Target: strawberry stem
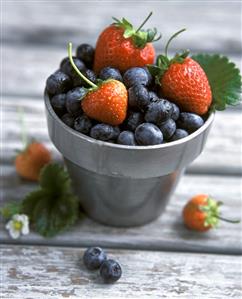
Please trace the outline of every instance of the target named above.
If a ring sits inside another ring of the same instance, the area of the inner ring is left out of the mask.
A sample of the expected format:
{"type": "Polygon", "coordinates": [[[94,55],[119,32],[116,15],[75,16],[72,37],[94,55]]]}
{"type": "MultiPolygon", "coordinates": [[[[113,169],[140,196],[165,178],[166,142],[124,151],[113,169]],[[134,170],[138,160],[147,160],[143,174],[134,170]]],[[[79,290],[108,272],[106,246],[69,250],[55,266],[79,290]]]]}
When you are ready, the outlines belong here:
{"type": "Polygon", "coordinates": [[[150,12],[148,16],[146,18],[138,28],[136,31],[137,34],[142,28],[151,16],[153,13],[154,12],[150,12]]]}
{"type": "Polygon", "coordinates": [[[27,148],[29,142],[27,134],[26,126],[24,120],[23,113],[23,109],[22,107],[18,107],[19,121],[20,119],[21,127],[21,137],[24,150],[25,149],[27,148]]]}
{"type": "Polygon", "coordinates": [[[95,88],[99,87],[91,81],[82,74],[75,64],[73,60],[72,53],[72,44],[73,43],[69,42],[68,47],[68,56],[71,63],[71,64],[79,76],[92,87],[95,88]]]}
{"type": "Polygon", "coordinates": [[[240,223],[240,220],[233,220],[229,219],[216,215],[213,216],[219,219],[219,220],[224,221],[226,222],[235,224],[240,223]]]}
{"type": "Polygon", "coordinates": [[[171,36],[166,45],[165,50],[165,55],[167,58],[168,54],[168,48],[172,40],[181,33],[185,31],[187,29],[185,28],[184,28],[180,30],[171,36]]]}

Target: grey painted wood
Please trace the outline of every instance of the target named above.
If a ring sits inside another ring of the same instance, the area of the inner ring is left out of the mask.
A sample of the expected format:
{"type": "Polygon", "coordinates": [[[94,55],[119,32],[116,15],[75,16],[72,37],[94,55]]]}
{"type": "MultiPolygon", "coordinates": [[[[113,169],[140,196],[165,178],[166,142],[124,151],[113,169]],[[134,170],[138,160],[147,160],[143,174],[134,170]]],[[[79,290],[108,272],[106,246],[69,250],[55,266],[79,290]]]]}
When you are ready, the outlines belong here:
{"type": "MultiPolygon", "coordinates": [[[[179,251],[198,252],[208,252],[232,254],[242,254],[242,238],[240,238],[242,229],[242,223],[235,225],[221,222],[219,228],[205,233],[192,232],[184,228],[181,213],[183,207],[188,199],[199,193],[208,193],[216,199],[224,202],[222,209],[223,215],[232,219],[241,217],[241,211],[242,207],[241,198],[241,178],[236,177],[232,177],[189,175],[185,175],[180,182],[176,191],[163,215],[154,222],[142,227],[124,228],[114,228],[98,224],[91,220],[85,217],[81,218],[76,226],[52,239],[45,239],[34,232],[15,241],[11,240],[4,228],[3,223],[0,226],[0,243],[31,244],[38,244],[68,246],[74,247],[94,245],[98,244],[104,246],[118,248],[179,251]]],[[[27,183],[19,179],[12,166],[7,166],[3,168],[2,188],[2,201],[1,205],[11,200],[20,200],[29,192],[34,189],[37,185],[27,183]]]]}
{"type": "Polygon", "coordinates": [[[119,261],[123,270],[123,275],[117,283],[110,285],[105,285],[100,278],[98,271],[87,271],[82,263],[83,248],[62,248],[17,246],[13,247],[1,246],[2,264],[0,271],[2,279],[1,290],[3,299],[29,298],[33,299],[46,298],[44,299],[55,298],[135,298],[205,298],[241,298],[242,294],[241,287],[241,258],[223,255],[212,255],[181,253],[139,251],[107,250],[108,256],[119,261]]]}
{"type": "MultiPolygon", "coordinates": [[[[189,167],[189,171],[195,173],[208,173],[236,175],[242,174],[241,163],[241,136],[242,134],[241,111],[219,112],[217,114],[205,149],[201,156],[189,167]]],[[[22,107],[24,112],[27,129],[29,135],[45,143],[52,151],[53,155],[56,159],[60,160],[60,155],[50,141],[48,136],[44,111],[44,105],[43,100],[37,100],[30,98],[27,99],[22,97],[15,98],[13,97],[4,97],[3,104],[3,124],[2,137],[4,141],[2,145],[2,155],[1,159],[3,163],[10,163],[15,156],[15,150],[21,148],[21,129],[18,111],[19,107],[22,107]]]]}
{"type": "Polygon", "coordinates": [[[188,48],[194,51],[216,51],[226,53],[241,53],[241,47],[240,43],[241,39],[240,23],[241,13],[241,3],[228,1],[144,1],[140,2],[134,1],[123,1],[75,1],[69,2],[59,1],[23,1],[19,2],[13,1],[3,1],[3,41],[6,43],[17,43],[25,45],[48,46],[58,46],[65,47],[66,43],[71,40],[75,43],[81,43],[85,41],[94,44],[98,34],[105,27],[112,22],[111,16],[120,17],[127,17],[137,27],[145,17],[151,11],[155,12],[146,27],[157,27],[163,34],[163,38],[160,42],[156,43],[157,48],[161,48],[170,35],[181,28],[187,27],[188,31],[182,37],[177,39],[171,46],[172,49],[188,48]]]}
{"type": "MultiPolygon", "coordinates": [[[[2,73],[3,71],[2,90],[4,95],[27,96],[42,96],[44,89],[46,80],[48,76],[57,70],[62,59],[67,56],[66,42],[61,48],[31,47],[14,45],[10,46],[10,45],[3,46],[2,51],[2,73]]],[[[236,65],[241,66],[241,56],[229,54],[229,57],[236,65]]]]}

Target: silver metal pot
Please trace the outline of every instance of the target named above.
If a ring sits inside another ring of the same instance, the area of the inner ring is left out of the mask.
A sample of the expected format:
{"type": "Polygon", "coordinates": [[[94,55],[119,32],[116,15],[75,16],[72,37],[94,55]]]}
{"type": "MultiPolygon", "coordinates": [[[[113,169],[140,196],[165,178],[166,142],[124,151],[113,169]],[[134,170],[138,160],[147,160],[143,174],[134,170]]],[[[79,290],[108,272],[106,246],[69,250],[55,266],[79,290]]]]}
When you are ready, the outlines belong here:
{"type": "Polygon", "coordinates": [[[185,168],[202,152],[215,114],[211,114],[203,126],[198,130],[189,136],[177,141],[160,145],[150,146],[125,146],[99,141],[85,135],[77,132],[64,124],[55,113],[51,106],[48,95],[45,91],[45,102],[49,135],[54,144],[64,157],[65,162],[73,182],[73,187],[81,202],[83,208],[88,215],[95,220],[107,225],[127,227],[133,226],[142,225],[151,221],[158,217],[164,210],[166,205],[176,186],[185,168]]]}

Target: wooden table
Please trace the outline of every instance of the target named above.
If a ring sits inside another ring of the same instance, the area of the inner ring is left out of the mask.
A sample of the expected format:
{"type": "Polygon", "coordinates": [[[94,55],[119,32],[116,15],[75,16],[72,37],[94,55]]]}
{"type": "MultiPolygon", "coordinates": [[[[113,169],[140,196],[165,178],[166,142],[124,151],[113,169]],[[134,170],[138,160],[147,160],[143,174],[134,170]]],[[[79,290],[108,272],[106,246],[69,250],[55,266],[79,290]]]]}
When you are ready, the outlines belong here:
{"type": "MultiPolygon", "coordinates": [[[[81,219],[74,228],[51,239],[45,239],[33,232],[15,241],[10,238],[4,228],[4,222],[0,224],[1,261],[0,266],[0,298],[120,298],[138,298],[142,297],[161,298],[242,298],[242,273],[242,226],[222,223],[218,229],[204,234],[190,232],[184,228],[181,217],[181,210],[187,200],[196,193],[209,193],[215,198],[224,202],[223,214],[232,218],[241,216],[241,138],[242,128],[240,108],[234,108],[217,114],[210,136],[203,154],[188,168],[169,204],[164,214],[156,221],[143,227],[124,229],[112,228],[98,224],[87,218],[81,219]],[[123,276],[117,284],[107,286],[101,283],[97,273],[86,271],[81,261],[84,248],[92,245],[98,245],[106,248],[109,255],[120,261],[123,269],[123,276]]],[[[70,2],[44,1],[2,1],[3,22],[2,67],[1,174],[1,205],[12,200],[20,200],[37,186],[20,179],[17,175],[13,165],[16,149],[21,148],[20,127],[17,111],[20,106],[24,109],[26,123],[29,134],[47,145],[52,151],[55,161],[61,162],[62,158],[50,142],[47,132],[42,94],[47,76],[57,68],[59,62],[66,54],[66,43],[71,40],[75,45],[84,42],[93,43],[100,29],[110,22],[110,16],[125,16],[138,24],[150,10],[154,10],[154,16],[149,24],[157,26],[164,34],[164,39],[155,45],[158,52],[171,33],[185,26],[190,30],[172,43],[171,52],[180,48],[191,48],[193,52],[219,52],[227,55],[240,66],[241,60],[241,5],[239,1],[228,2],[194,1],[149,2],[111,1],[70,2]]]]}

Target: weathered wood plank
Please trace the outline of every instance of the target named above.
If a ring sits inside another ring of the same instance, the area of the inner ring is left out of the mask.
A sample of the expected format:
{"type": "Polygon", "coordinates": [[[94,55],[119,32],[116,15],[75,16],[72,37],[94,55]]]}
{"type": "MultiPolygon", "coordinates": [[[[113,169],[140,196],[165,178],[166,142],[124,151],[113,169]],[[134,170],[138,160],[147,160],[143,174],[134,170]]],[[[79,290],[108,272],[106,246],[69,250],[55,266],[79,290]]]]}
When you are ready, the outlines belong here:
{"type": "MultiPolygon", "coordinates": [[[[70,246],[78,247],[99,244],[103,246],[118,248],[179,251],[242,254],[242,238],[240,238],[242,227],[242,223],[235,225],[225,223],[221,223],[219,228],[204,234],[189,231],[184,227],[181,215],[182,209],[188,199],[194,195],[200,193],[207,193],[215,198],[224,202],[222,209],[223,214],[232,219],[241,217],[241,210],[242,206],[241,197],[241,178],[236,177],[198,176],[185,175],[182,179],[165,212],[160,218],[152,223],[142,227],[126,228],[116,228],[100,225],[85,217],[79,221],[77,225],[70,230],[51,239],[44,239],[34,232],[16,241],[11,240],[4,228],[3,223],[0,224],[0,243],[35,244],[70,246]]],[[[33,190],[36,186],[35,184],[30,184],[18,178],[13,167],[9,166],[2,168],[2,200],[1,205],[12,200],[19,200],[23,198],[25,194],[33,190]]]]}
{"type": "Polygon", "coordinates": [[[171,45],[171,49],[189,48],[195,51],[214,51],[226,53],[236,53],[240,54],[241,50],[240,39],[240,33],[241,5],[239,2],[223,1],[215,2],[207,1],[152,1],[142,2],[142,5],[137,5],[136,1],[125,1],[125,6],[122,1],[82,1],[66,2],[50,1],[46,2],[32,1],[22,1],[18,3],[15,1],[3,1],[3,41],[10,43],[29,44],[39,46],[58,46],[65,47],[66,43],[71,40],[75,43],[86,42],[94,44],[98,34],[105,27],[112,22],[111,16],[115,16],[119,18],[125,16],[137,26],[141,23],[150,10],[154,13],[147,26],[151,27],[156,27],[164,34],[162,40],[156,44],[157,48],[163,46],[168,37],[177,30],[186,27],[189,31],[171,45]]]}
{"type": "MultiPolygon", "coordinates": [[[[228,112],[218,112],[215,119],[205,150],[199,158],[189,167],[189,171],[197,173],[209,173],[230,174],[242,174],[241,163],[241,150],[242,152],[241,143],[242,128],[241,117],[241,111],[232,111],[228,112]]],[[[1,159],[3,163],[8,163],[12,161],[15,156],[15,150],[21,148],[21,129],[18,112],[19,107],[22,107],[25,115],[25,120],[30,137],[31,136],[45,143],[51,148],[54,157],[60,159],[60,155],[54,148],[50,141],[48,136],[44,110],[44,104],[42,100],[28,99],[20,97],[16,99],[11,97],[5,97],[3,101],[3,116],[2,114],[3,124],[2,137],[4,141],[2,144],[2,155],[1,159]]]]}
{"type": "MultiPolygon", "coordinates": [[[[42,96],[45,87],[45,83],[48,76],[58,69],[60,61],[67,56],[66,44],[61,48],[48,48],[44,47],[38,48],[30,48],[27,46],[19,47],[18,45],[10,46],[5,45],[2,49],[2,91],[4,95],[27,96],[42,96]],[[16,58],[21,52],[21,58],[15,64],[16,58]]],[[[229,55],[229,57],[236,65],[241,66],[241,55],[238,56],[234,55],[229,55]]]]}
{"type": "Polygon", "coordinates": [[[14,298],[46,298],[145,298],[149,297],[158,298],[241,298],[242,294],[241,287],[241,258],[232,256],[176,253],[139,251],[109,250],[107,252],[110,257],[119,261],[123,270],[123,275],[119,281],[112,285],[105,285],[100,278],[98,271],[89,271],[85,269],[82,260],[84,249],[18,246],[12,247],[1,246],[2,259],[0,272],[2,278],[1,291],[3,299],[14,298]]]}

